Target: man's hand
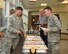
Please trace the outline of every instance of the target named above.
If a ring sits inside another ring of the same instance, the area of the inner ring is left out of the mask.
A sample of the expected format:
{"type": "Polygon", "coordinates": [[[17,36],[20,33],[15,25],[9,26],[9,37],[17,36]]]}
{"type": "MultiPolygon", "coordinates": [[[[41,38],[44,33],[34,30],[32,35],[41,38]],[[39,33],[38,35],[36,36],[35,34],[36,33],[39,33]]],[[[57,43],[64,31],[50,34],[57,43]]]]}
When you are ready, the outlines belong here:
{"type": "Polygon", "coordinates": [[[25,32],[24,35],[25,39],[27,36],[27,34],[25,32]]]}
{"type": "Polygon", "coordinates": [[[4,32],[0,32],[0,37],[4,37],[5,33],[4,32]]]}
{"type": "Polygon", "coordinates": [[[49,32],[49,29],[47,28],[46,27],[45,32],[49,32]]]}
{"type": "Polygon", "coordinates": [[[45,25],[43,24],[45,23],[41,23],[41,26],[45,25]]]}
{"type": "Polygon", "coordinates": [[[47,23],[41,23],[42,28],[43,26],[47,26],[47,23]]]}
{"type": "Polygon", "coordinates": [[[18,34],[22,34],[21,31],[17,30],[16,33],[18,34]]]}
{"type": "Polygon", "coordinates": [[[45,32],[49,32],[49,29],[47,28],[41,27],[41,29],[45,32]]]}

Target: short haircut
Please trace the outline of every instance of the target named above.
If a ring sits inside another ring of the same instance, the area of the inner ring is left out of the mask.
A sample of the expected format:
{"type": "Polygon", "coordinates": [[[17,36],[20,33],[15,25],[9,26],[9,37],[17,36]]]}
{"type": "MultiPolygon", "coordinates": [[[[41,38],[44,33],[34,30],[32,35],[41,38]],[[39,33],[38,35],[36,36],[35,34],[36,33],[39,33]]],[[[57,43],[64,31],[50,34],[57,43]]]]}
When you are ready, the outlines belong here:
{"type": "Polygon", "coordinates": [[[14,9],[9,10],[12,11],[14,11],[14,9]]]}
{"type": "Polygon", "coordinates": [[[23,11],[23,8],[19,6],[15,8],[17,9],[15,10],[19,10],[23,11]]]}
{"type": "Polygon", "coordinates": [[[52,8],[48,6],[44,8],[44,10],[47,9],[51,11],[52,13],[52,8]]]}
{"type": "Polygon", "coordinates": [[[14,8],[13,10],[12,8],[10,11],[10,14],[14,14],[15,12],[14,8]]]}

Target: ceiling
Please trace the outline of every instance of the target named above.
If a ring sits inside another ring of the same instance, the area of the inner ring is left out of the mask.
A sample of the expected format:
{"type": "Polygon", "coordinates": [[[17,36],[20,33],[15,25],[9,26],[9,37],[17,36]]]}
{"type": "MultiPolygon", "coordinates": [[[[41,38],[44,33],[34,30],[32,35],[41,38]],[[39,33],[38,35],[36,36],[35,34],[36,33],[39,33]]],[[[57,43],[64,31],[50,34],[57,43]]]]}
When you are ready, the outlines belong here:
{"type": "Polygon", "coordinates": [[[41,6],[41,3],[47,3],[48,6],[55,5],[60,5],[62,3],[60,2],[64,0],[38,0],[35,2],[31,2],[28,0],[21,0],[21,1],[23,5],[26,9],[34,9],[41,8],[40,4],[41,6]]]}

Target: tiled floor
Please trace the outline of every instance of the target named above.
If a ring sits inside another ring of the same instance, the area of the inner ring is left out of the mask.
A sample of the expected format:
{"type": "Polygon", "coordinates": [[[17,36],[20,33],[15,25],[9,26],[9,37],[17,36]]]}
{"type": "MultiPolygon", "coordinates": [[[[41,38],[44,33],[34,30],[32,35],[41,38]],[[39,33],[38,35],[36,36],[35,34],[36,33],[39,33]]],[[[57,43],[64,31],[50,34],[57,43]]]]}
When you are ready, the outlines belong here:
{"type": "Polygon", "coordinates": [[[60,54],[68,54],[68,40],[61,40],[60,43],[60,54]]]}
{"type": "MultiPolygon", "coordinates": [[[[68,35],[64,35],[64,33],[61,37],[60,46],[60,54],[68,54],[68,35]]],[[[20,40],[19,44],[16,49],[14,53],[12,54],[24,54],[21,52],[22,48],[22,41],[20,40]]]]}
{"type": "Polygon", "coordinates": [[[68,35],[62,34],[61,36],[60,47],[60,54],[68,54],[68,35]]]}

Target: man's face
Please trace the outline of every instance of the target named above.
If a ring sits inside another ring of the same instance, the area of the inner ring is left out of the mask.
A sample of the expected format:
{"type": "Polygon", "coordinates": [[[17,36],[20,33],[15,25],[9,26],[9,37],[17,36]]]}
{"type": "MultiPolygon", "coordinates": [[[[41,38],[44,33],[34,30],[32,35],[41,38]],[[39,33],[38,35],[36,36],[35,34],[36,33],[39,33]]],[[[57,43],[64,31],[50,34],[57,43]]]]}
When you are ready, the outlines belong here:
{"type": "Polygon", "coordinates": [[[16,10],[15,12],[18,17],[21,17],[22,13],[22,11],[20,10],[16,10]]]}
{"type": "Polygon", "coordinates": [[[50,13],[50,10],[46,9],[45,10],[45,15],[49,17],[50,13]]]}
{"type": "Polygon", "coordinates": [[[45,13],[43,9],[39,11],[39,14],[42,15],[45,13]]]}

